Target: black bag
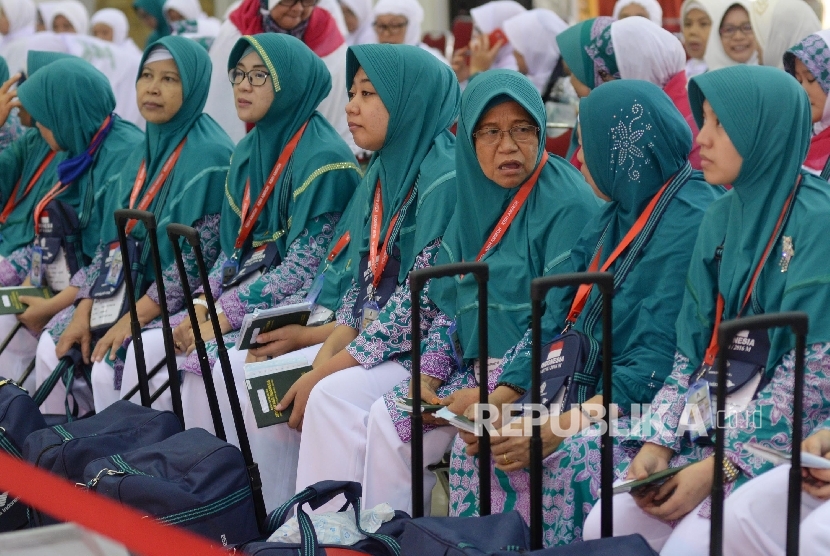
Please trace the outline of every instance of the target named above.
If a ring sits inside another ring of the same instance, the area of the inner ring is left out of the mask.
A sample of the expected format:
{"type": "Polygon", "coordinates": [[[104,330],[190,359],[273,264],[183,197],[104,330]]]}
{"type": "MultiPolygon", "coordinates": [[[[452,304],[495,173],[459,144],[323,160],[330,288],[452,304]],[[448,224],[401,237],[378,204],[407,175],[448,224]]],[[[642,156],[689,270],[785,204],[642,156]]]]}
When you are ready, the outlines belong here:
{"type": "Polygon", "coordinates": [[[47,204],[42,213],[39,225],[39,233],[35,240],[35,248],[39,250],[41,254],[39,261],[34,255],[32,260],[33,274],[39,271],[46,280],[47,284],[55,291],[60,291],[69,285],[69,280],[85,263],[81,241],[81,224],[75,211],[70,205],[59,200],[54,199],[47,204]]]}

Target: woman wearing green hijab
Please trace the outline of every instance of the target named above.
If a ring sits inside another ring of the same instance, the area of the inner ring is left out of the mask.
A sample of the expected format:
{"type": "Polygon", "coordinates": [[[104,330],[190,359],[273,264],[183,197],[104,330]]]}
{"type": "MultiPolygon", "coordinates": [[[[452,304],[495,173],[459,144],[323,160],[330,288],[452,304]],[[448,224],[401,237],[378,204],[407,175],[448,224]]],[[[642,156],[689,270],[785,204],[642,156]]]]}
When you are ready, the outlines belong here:
{"type": "MultiPolygon", "coordinates": [[[[599,197],[607,202],[602,211],[588,223],[571,253],[571,271],[581,272],[597,267],[615,274],[613,313],[613,400],[623,415],[630,415],[632,406],[649,403],[671,370],[675,344],[674,327],[683,293],[683,285],[697,231],[706,209],[723,191],[706,184],[699,173],[693,173],[687,156],[693,139],[687,125],[668,97],[656,85],[628,79],[598,88],[583,100],[584,109],[580,122],[582,172],[599,197]]],[[[552,290],[543,321],[543,340],[550,343],[569,321],[572,330],[584,336],[590,349],[583,366],[577,368],[565,391],[553,385],[547,393],[559,429],[545,425],[542,432],[545,461],[545,500],[556,500],[546,509],[545,542],[549,547],[579,540],[586,511],[596,500],[600,479],[598,438],[590,420],[570,403],[602,404],[599,348],[602,342],[600,294],[593,287],[582,310],[576,317],[571,315],[576,290],[552,290]]],[[[496,511],[519,510],[525,518],[529,518],[529,438],[504,435],[508,425],[493,440],[493,498],[496,511]]],[[[451,492],[453,512],[465,516],[477,512],[477,475],[475,462],[460,450],[464,443],[458,442],[453,452],[453,484],[460,486],[451,492]]],[[[530,330],[492,377],[497,386],[523,392],[531,388],[530,330]]],[[[559,350],[565,365],[577,355],[578,345],[551,342],[548,352],[559,350]]],[[[470,443],[467,453],[475,453],[475,438],[462,433],[462,439],[470,443]]],[[[508,427],[519,429],[518,422],[508,427]]]]}
{"type": "Polygon", "coordinates": [[[141,20],[152,30],[147,39],[146,45],[150,45],[154,43],[158,40],[169,35],[171,31],[164,13],[164,8],[165,0],[137,0],[133,3],[133,7],[141,20]]]}
{"type": "MultiPolygon", "coordinates": [[[[804,431],[810,431],[830,417],[830,324],[825,311],[830,302],[830,250],[821,223],[830,218],[830,195],[824,182],[800,169],[810,142],[811,115],[808,98],[796,81],[775,68],[740,66],[709,72],[691,79],[689,95],[695,118],[702,128],[699,137],[706,181],[719,184],[731,183],[734,188],[711,206],[704,218],[690,264],[685,295],[676,326],[677,342],[674,369],[651,404],[657,407],[644,443],[632,461],[620,453],[619,477],[640,478],[664,468],[693,463],[646,496],[616,495],[615,500],[615,534],[642,533],[652,545],[668,554],[699,554],[708,552],[709,502],[713,473],[712,447],[704,443],[709,431],[688,422],[695,404],[686,404],[687,395],[708,385],[696,370],[717,353],[709,344],[722,307],[722,319],[783,311],[805,311],[810,318],[806,355],[804,431]]],[[[777,329],[751,334],[740,341],[741,348],[750,347],[761,360],[747,378],[746,386],[728,397],[727,403],[739,405],[724,432],[726,453],[724,469],[728,492],[771,468],[772,464],[751,455],[743,446],[750,440],[784,452],[791,452],[793,347],[795,342],[788,330],[777,329]],[[748,393],[742,402],[736,396],[748,393]]],[[[586,537],[599,536],[599,509],[595,507],[586,523],[586,537]]],[[[733,344],[726,356],[734,360],[739,352],[733,344]]]]}
{"type": "MultiPolygon", "coordinates": [[[[7,114],[5,114],[5,106],[0,113],[0,122],[4,122],[0,126],[0,153],[4,150],[13,142],[24,133],[17,111],[12,110],[7,114]]],[[[3,57],[0,57],[0,82],[2,85],[0,92],[7,92],[16,81],[18,77],[16,74],[13,79],[10,78],[8,65],[3,57]]]]}
{"type": "MultiPolygon", "coordinates": [[[[34,207],[35,242],[29,276],[24,284],[41,282],[60,292],[48,300],[37,297],[20,297],[29,306],[18,318],[32,335],[39,334],[48,323],[56,338],[68,322],[74,309],[73,302],[86,277],[85,269],[91,262],[99,242],[103,222],[96,208],[106,201],[110,181],[117,177],[125,160],[141,142],[142,134],[135,126],[122,120],[111,112],[116,104],[107,78],[84,60],[72,57],[55,61],[35,72],[18,90],[18,97],[23,107],[35,120],[42,136],[53,150],[66,151],[66,158],[58,166],[58,179],[34,207]]],[[[57,387],[43,408],[53,413],[64,411],[62,387],[57,387]]],[[[49,368],[36,366],[38,381],[44,380],[50,372],[49,368]]]]}
{"type": "MultiPolygon", "coordinates": [[[[132,152],[118,177],[109,181],[110,192],[97,205],[101,222],[99,245],[81,290],[77,293],[75,313],[54,347],[45,337],[39,344],[39,361],[46,367],[57,364],[56,352],[62,353],[74,344],[80,344],[86,363],[94,363],[92,370],[93,392],[96,411],[100,411],[118,399],[125,359],[119,350],[131,334],[128,314],[121,314],[127,307],[120,269],[118,234],[112,215],[119,208],[132,207],[153,212],[160,229],[172,222],[195,226],[204,238],[204,250],[215,259],[218,237],[219,216],[223,200],[224,183],[233,147],[228,137],[212,119],[202,112],[206,100],[211,68],[208,54],[194,42],[180,37],[165,37],[146,49],[136,81],[138,108],[148,124],[144,144],[132,152]]],[[[129,223],[130,244],[135,246],[130,259],[145,269],[132,277],[136,288],[138,317],[143,326],[156,325],[160,310],[149,245],[143,224],[129,223]]],[[[175,313],[183,307],[183,294],[170,243],[162,240],[159,245],[165,290],[169,309],[175,313]]],[[[151,366],[165,355],[147,352],[151,366]]],[[[198,285],[194,266],[189,288],[198,285]]],[[[134,370],[134,354],[125,358],[134,370]]]]}
{"type": "MultiPolygon", "coordinates": [[[[300,302],[310,288],[319,266],[328,254],[335,227],[355,189],[360,174],[349,147],[316,109],[331,89],[331,77],[322,61],[298,39],[285,35],[270,33],[240,38],[228,59],[229,78],[233,84],[237,113],[243,121],[257,124],[235,149],[227,179],[220,228],[220,253],[212,268],[210,290],[220,309],[219,321],[226,345],[233,345],[246,312],[300,302]]],[[[213,430],[197,355],[193,350],[193,337],[188,318],[173,333],[180,354],[188,353],[183,369],[183,407],[187,424],[213,430]]],[[[203,338],[213,340],[213,329],[203,306],[197,306],[203,338]]],[[[234,365],[240,397],[247,397],[241,363],[234,365]]],[[[209,365],[216,363],[216,342],[208,342],[209,365]]],[[[245,353],[231,352],[243,362],[245,353]]]]}

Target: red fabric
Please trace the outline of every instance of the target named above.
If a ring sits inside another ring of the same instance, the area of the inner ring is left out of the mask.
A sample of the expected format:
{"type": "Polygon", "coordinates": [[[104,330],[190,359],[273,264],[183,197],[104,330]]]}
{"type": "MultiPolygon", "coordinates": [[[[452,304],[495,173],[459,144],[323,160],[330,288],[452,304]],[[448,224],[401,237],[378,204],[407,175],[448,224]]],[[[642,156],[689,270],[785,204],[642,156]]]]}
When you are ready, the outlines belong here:
{"type": "Polygon", "coordinates": [[[582,165],[580,161],[578,160],[577,156],[581,147],[582,146],[578,146],[574,151],[572,156],[570,160],[570,162],[577,170],[581,170],[582,165]]]}
{"type": "Polygon", "coordinates": [[[830,156],[830,127],[812,138],[809,150],[804,165],[805,166],[817,172],[822,172],[830,156]]]}
{"type": "MultiPolygon", "coordinates": [[[[308,26],[303,37],[303,42],[316,54],[322,58],[332,53],[345,42],[343,37],[339,30],[333,17],[325,10],[315,8],[310,16],[308,26]]],[[[260,0],[245,0],[236,10],[230,14],[229,18],[243,35],[252,35],[264,32],[262,17],[260,10],[260,0]]]]}
{"type": "Polygon", "coordinates": [[[700,148],[696,141],[699,130],[692,114],[689,102],[687,88],[687,78],[684,70],[675,75],[666,85],[663,90],[668,95],[688,124],[693,136],[693,145],[691,153],[689,155],[689,160],[693,168],[699,170],[701,169],[700,148]]]}

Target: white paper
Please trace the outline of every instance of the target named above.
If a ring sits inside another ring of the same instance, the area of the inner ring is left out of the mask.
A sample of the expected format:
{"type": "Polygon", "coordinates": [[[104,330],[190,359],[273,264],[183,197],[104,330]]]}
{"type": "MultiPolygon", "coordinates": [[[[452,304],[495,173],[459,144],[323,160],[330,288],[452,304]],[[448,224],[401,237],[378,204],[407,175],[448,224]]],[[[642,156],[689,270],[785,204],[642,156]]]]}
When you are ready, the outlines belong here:
{"type": "Polygon", "coordinates": [[[90,327],[95,328],[102,325],[113,324],[121,317],[120,313],[123,306],[126,294],[126,285],[123,281],[115,294],[109,298],[101,299],[93,299],[93,303],[90,318],[90,327]]]}

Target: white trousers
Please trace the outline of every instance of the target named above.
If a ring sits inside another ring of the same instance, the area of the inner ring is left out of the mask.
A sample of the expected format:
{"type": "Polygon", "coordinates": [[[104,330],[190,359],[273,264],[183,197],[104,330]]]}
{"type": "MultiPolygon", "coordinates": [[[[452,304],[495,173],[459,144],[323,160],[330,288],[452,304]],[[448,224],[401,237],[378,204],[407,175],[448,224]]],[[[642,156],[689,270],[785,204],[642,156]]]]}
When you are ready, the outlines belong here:
{"type": "MultiPolygon", "coordinates": [[[[710,520],[697,515],[703,503],[695,508],[677,524],[674,530],[669,524],[646,513],[637,506],[633,497],[628,492],[614,496],[613,523],[614,536],[622,536],[636,534],[642,535],[652,548],[663,556],[698,556],[708,554],[709,550],[710,520]]],[[[583,530],[584,541],[601,538],[601,502],[597,502],[586,519],[583,530]]]]}
{"type": "MultiPolygon", "coordinates": [[[[301,434],[284,423],[258,429],[247,390],[240,397],[243,412],[245,429],[250,443],[254,461],[258,464],[263,486],[263,492],[266,508],[270,513],[295,494],[295,490],[301,434]]],[[[322,346],[322,343],[292,352],[291,356],[305,356],[310,365],[322,346]]]]}
{"type": "MultiPolygon", "coordinates": [[[[297,492],[319,481],[332,480],[362,481],[366,464],[367,429],[370,409],[374,403],[397,384],[409,376],[409,371],[396,362],[388,361],[369,370],[359,366],[344,369],[323,379],[313,388],[306,406],[297,472],[297,492]]],[[[343,504],[341,496],[315,511],[319,512],[336,511],[343,504]]]]}
{"type": "MultiPolygon", "coordinates": [[[[21,327],[16,333],[5,349],[0,355],[0,376],[14,380],[18,380],[23,374],[28,366],[34,358],[39,341],[25,327],[21,327]]],[[[4,341],[19,322],[15,315],[0,315],[0,345],[4,341]]],[[[35,374],[33,372],[22,386],[33,395],[36,384],[35,374]]]]}
{"type": "MultiPolygon", "coordinates": [[[[38,387],[49,377],[59,362],[56,352],[56,345],[48,332],[44,331],[41,336],[37,346],[36,355],[35,372],[36,382],[38,387]]],[[[53,390],[40,407],[41,412],[45,414],[62,414],[66,412],[65,405],[66,391],[62,380],[58,380],[53,390]]],[[[72,397],[77,405],[81,416],[93,410],[94,404],[90,386],[82,379],[76,379],[73,384],[72,397]]]]}
{"type": "MultiPolygon", "coordinates": [[[[412,510],[411,453],[411,443],[401,441],[383,398],[372,404],[369,412],[365,462],[362,480],[364,507],[371,508],[383,502],[389,503],[394,510],[401,510],[411,514],[412,510]]],[[[444,426],[429,431],[423,435],[423,464],[424,504],[425,516],[430,513],[432,491],[436,481],[435,475],[427,467],[439,462],[444,454],[448,451],[456,435],[456,428],[449,426],[444,426]]]]}
{"type": "MultiPolygon", "coordinates": [[[[752,554],[757,555],[784,555],[786,547],[787,510],[788,485],[790,465],[781,465],[751,480],[731,494],[725,505],[724,534],[724,555],[752,554]]],[[[802,492],[801,498],[800,531],[799,553],[803,555],[830,555],[830,504],[802,492]]]]}

